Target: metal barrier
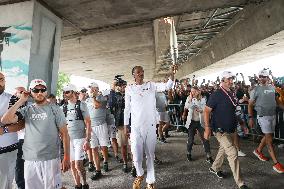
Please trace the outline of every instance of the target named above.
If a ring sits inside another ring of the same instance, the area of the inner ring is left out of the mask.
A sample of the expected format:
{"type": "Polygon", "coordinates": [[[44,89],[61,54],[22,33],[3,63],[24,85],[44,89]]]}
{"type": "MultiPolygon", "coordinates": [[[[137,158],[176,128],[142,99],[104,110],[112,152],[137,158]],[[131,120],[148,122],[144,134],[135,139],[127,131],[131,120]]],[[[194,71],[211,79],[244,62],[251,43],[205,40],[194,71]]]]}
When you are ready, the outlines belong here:
{"type": "Polygon", "coordinates": [[[179,127],[183,127],[185,126],[185,122],[182,119],[182,115],[184,108],[184,104],[168,104],[168,111],[170,123],[172,126],[179,127]]]}
{"type": "MultiPolygon", "coordinates": [[[[184,104],[169,104],[168,107],[168,111],[170,122],[171,125],[177,127],[177,128],[186,126],[185,125],[185,123],[182,119],[182,115],[184,110],[184,104]]],[[[274,136],[274,139],[284,141],[284,111],[279,108],[277,108],[276,112],[276,124],[274,136]]],[[[248,124],[249,119],[248,118],[248,105],[246,104],[241,104],[242,110],[244,114],[243,115],[243,120],[245,121],[245,125],[248,129],[249,131],[248,135],[255,136],[263,136],[263,134],[259,125],[256,118],[255,119],[255,124],[254,128],[251,129],[248,124]]]]}

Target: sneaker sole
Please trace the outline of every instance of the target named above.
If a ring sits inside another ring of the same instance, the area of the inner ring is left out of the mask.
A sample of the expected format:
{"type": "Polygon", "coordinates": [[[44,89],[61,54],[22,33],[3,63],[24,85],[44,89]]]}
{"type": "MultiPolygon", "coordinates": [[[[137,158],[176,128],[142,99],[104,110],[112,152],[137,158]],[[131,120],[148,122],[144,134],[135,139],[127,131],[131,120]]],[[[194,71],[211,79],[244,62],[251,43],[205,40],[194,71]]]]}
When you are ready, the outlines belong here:
{"type": "Polygon", "coordinates": [[[274,167],[273,166],[273,170],[280,174],[283,174],[284,172],[278,170],[274,167]]]}
{"type": "Polygon", "coordinates": [[[214,171],[209,168],[209,171],[217,176],[218,178],[223,179],[223,177],[220,177],[216,174],[218,173],[214,171]]]}
{"type": "Polygon", "coordinates": [[[258,154],[254,151],[253,150],[253,154],[260,160],[264,162],[267,161],[269,160],[267,160],[261,159],[258,154]]]}

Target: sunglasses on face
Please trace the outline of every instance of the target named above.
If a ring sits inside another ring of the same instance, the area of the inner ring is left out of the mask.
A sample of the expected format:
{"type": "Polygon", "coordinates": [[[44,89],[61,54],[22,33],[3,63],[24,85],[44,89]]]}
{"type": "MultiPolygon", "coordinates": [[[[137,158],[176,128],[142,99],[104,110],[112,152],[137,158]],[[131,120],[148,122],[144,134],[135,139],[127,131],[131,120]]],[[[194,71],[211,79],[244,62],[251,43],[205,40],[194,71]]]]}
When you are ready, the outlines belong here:
{"type": "Polygon", "coordinates": [[[64,91],[64,94],[68,94],[72,92],[70,91],[64,91]]]}
{"type": "Polygon", "coordinates": [[[259,78],[267,78],[269,77],[265,76],[260,75],[259,78]]]}
{"type": "Polygon", "coordinates": [[[36,89],[38,88],[33,88],[31,91],[34,93],[39,93],[39,92],[43,93],[47,91],[47,89],[46,88],[36,89]]]}

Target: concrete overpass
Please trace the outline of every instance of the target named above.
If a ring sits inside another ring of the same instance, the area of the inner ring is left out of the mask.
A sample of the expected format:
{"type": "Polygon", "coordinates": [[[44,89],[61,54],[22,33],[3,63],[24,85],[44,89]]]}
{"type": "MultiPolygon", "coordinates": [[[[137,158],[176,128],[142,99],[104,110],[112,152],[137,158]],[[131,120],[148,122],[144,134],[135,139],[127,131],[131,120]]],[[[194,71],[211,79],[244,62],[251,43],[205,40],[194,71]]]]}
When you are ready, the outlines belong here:
{"type": "MultiPolygon", "coordinates": [[[[163,18],[170,16],[174,18],[178,38],[179,60],[180,68],[177,74],[178,79],[192,74],[203,75],[227,66],[247,63],[260,58],[270,56],[283,51],[284,1],[280,0],[237,0],[233,1],[223,0],[177,0],[173,1],[157,0],[133,0],[121,1],[99,0],[95,1],[87,0],[82,1],[76,0],[69,1],[61,0],[38,0],[40,4],[63,21],[63,31],[61,35],[61,44],[59,64],[59,70],[66,73],[97,79],[111,83],[115,74],[123,74],[127,80],[132,81],[130,70],[135,65],[142,65],[146,72],[146,80],[157,80],[164,77],[172,64],[169,51],[170,45],[170,25],[165,23],[163,18]]],[[[0,0],[0,7],[11,3],[22,2],[19,0],[0,0]]]]}

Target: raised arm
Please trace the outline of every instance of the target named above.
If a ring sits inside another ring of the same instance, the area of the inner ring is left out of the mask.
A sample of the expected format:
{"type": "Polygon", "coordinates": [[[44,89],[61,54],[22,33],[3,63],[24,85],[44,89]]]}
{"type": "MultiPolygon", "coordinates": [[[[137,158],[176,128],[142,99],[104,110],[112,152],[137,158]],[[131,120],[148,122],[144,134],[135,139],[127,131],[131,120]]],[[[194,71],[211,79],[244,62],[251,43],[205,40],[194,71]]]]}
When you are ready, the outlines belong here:
{"type": "Polygon", "coordinates": [[[17,110],[23,105],[24,105],[26,101],[27,101],[29,96],[29,92],[28,91],[24,91],[26,92],[23,92],[20,99],[10,108],[9,108],[7,112],[2,116],[1,121],[3,124],[16,123],[18,120],[18,116],[16,114],[17,110]]]}

